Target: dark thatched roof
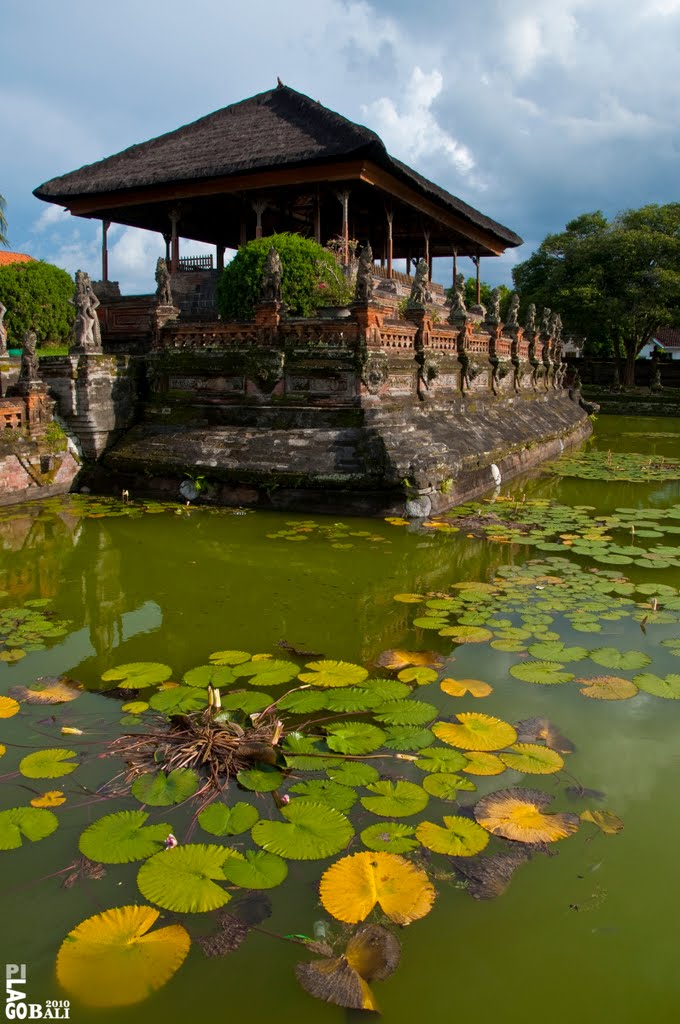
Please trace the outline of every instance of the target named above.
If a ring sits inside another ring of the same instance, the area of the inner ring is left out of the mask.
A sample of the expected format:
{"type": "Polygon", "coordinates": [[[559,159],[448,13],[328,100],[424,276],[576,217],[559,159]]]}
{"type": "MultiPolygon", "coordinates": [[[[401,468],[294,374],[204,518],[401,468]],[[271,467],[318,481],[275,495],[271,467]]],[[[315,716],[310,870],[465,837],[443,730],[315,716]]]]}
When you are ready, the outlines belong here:
{"type": "Polygon", "coordinates": [[[371,161],[431,201],[496,237],[504,247],[520,245],[522,238],[445,191],[390,155],[378,135],[366,127],[354,123],[289,87],[279,87],[230,105],[176,130],[44,183],[33,192],[38,198],[66,205],[75,198],[190,181],[207,180],[251,172],[334,161],[365,159],[371,161]]]}

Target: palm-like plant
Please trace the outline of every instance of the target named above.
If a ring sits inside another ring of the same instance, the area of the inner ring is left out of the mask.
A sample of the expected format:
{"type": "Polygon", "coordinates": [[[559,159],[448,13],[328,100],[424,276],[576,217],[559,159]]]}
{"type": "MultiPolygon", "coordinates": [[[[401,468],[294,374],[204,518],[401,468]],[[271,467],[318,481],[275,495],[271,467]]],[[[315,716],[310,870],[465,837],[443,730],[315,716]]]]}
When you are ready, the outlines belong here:
{"type": "Polygon", "coordinates": [[[9,243],[6,233],[7,229],[7,221],[4,212],[6,205],[6,201],[2,195],[0,195],[0,245],[8,245],[9,243]]]}

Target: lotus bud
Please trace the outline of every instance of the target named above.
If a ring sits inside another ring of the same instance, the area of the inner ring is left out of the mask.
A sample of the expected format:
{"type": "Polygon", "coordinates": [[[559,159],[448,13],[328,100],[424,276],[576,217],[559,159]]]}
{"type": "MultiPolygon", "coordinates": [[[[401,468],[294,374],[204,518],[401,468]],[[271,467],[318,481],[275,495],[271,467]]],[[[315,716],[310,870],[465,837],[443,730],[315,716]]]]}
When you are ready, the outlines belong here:
{"type": "Polygon", "coordinates": [[[170,849],[178,846],[178,841],[174,835],[170,833],[165,840],[164,845],[164,849],[170,849]]]}
{"type": "Polygon", "coordinates": [[[221,696],[220,691],[217,687],[214,691],[214,706],[217,711],[222,707],[221,702],[221,696]]]}

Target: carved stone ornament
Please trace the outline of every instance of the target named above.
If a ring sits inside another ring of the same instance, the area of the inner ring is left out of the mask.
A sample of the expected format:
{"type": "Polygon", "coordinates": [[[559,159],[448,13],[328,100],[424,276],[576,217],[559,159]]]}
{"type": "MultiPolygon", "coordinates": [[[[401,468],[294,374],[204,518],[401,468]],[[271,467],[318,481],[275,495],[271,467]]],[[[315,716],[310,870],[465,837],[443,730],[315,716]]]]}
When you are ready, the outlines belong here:
{"type": "Polygon", "coordinates": [[[388,361],[386,356],[372,351],[367,357],[362,367],[361,378],[369,393],[374,395],[378,393],[387,380],[388,376],[388,361]]]}
{"type": "Polygon", "coordinates": [[[418,354],[417,358],[419,365],[419,369],[418,373],[419,379],[424,384],[426,388],[429,388],[431,382],[439,376],[440,369],[439,362],[435,356],[429,352],[418,354]]]}
{"type": "Polygon", "coordinates": [[[520,299],[518,293],[513,293],[511,299],[505,326],[506,328],[515,329],[519,327],[519,315],[520,299]]]}
{"type": "Polygon", "coordinates": [[[92,287],[89,275],[81,270],[77,270],[75,276],[75,292],[73,302],[75,309],[74,340],[75,351],[102,353],[101,330],[99,320],[96,310],[100,303],[92,287]]]}
{"type": "Polygon", "coordinates": [[[544,306],[542,314],[540,333],[545,336],[550,336],[551,332],[551,310],[544,306]]]}
{"type": "Polygon", "coordinates": [[[448,319],[449,323],[455,326],[462,326],[468,321],[468,314],[464,296],[464,276],[461,272],[457,277],[452,299],[451,308],[448,319]]]}
{"type": "Polygon", "coordinates": [[[156,301],[157,305],[166,306],[173,306],[173,299],[171,289],[171,280],[166,261],[163,257],[159,257],[156,264],[155,279],[157,284],[156,297],[156,301]]]}
{"type": "Polygon", "coordinates": [[[259,387],[264,391],[271,391],[283,376],[285,363],[285,353],[280,350],[270,350],[265,352],[259,350],[252,358],[257,360],[253,365],[252,373],[259,387]]]}
{"type": "Polygon", "coordinates": [[[407,304],[408,308],[413,309],[424,309],[428,300],[428,290],[427,286],[428,270],[428,266],[425,259],[420,259],[417,264],[409,298],[407,304]]]}
{"type": "Polygon", "coordinates": [[[494,288],[491,292],[489,306],[484,320],[485,326],[494,327],[500,323],[500,292],[498,288],[494,288]]]}
{"type": "Polygon", "coordinates": [[[373,299],[373,253],[369,242],[362,249],[359,257],[356,280],[354,301],[359,304],[363,304],[370,303],[373,299]]]}
{"type": "Polygon", "coordinates": [[[261,285],[261,291],[260,298],[262,302],[281,302],[282,272],[282,267],[279,255],[275,248],[272,246],[269,251],[264,267],[261,285]]]}
{"type": "Polygon", "coordinates": [[[27,330],[24,336],[21,361],[21,365],[18,383],[21,389],[42,384],[39,374],[39,363],[36,350],[37,348],[37,338],[36,333],[32,330],[27,330]]]}
{"type": "Polygon", "coordinates": [[[536,318],[536,305],[532,302],[527,309],[527,318],[525,326],[525,335],[532,335],[536,330],[537,325],[536,318]]]}

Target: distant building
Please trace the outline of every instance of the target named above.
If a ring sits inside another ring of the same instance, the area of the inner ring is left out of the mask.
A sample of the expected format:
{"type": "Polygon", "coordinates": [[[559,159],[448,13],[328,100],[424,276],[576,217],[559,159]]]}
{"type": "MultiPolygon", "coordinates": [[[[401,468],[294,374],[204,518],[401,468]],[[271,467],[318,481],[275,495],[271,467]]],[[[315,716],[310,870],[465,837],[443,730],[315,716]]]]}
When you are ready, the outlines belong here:
{"type": "Polygon", "coordinates": [[[34,258],[28,254],[5,251],[0,251],[0,267],[6,266],[12,264],[18,263],[33,262],[34,258]]]}
{"type": "Polygon", "coordinates": [[[671,359],[680,359],[680,329],[671,327],[662,327],[657,330],[649,342],[644,345],[640,351],[638,358],[651,358],[654,351],[671,359]]]}

